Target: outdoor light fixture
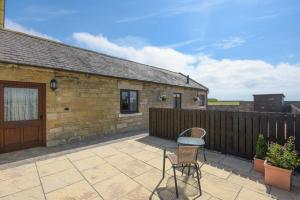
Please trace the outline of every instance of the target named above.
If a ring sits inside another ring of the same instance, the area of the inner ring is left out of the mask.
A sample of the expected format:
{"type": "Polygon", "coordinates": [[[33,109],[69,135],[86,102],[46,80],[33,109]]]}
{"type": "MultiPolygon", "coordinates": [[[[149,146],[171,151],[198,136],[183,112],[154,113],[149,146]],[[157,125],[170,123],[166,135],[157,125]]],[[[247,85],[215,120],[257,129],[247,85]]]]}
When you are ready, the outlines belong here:
{"type": "Polygon", "coordinates": [[[57,88],[57,80],[56,79],[52,79],[50,82],[50,87],[54,92],[57,88]]]}

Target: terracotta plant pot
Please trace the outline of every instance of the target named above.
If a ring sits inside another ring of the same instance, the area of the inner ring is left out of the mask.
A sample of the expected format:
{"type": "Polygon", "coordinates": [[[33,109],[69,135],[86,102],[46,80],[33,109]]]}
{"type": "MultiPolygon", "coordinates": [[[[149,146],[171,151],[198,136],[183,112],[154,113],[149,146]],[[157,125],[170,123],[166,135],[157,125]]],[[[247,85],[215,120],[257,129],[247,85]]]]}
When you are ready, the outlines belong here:
{"type": "Polygon", "coordinates": [[[264,164],[265,160],[264,160],[254,157],[254,170],[263,174],[265,173],[265,168],[264,164]]]}
{"type": "Polygon", "coordinates": [[[265,170],[265,183],[269,185],[273,186],[289,191],[291,190],[292,172],[292,170],[285,169],[273,166],[266,161],[264,162],[265,170]]]}

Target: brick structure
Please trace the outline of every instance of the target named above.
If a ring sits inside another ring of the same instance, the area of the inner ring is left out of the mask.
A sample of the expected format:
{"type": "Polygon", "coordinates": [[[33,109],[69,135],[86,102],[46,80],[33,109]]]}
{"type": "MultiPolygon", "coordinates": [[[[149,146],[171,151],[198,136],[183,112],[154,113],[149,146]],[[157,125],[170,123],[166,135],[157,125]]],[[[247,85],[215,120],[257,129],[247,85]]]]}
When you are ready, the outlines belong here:
{"type": "Polygon", "coordinates": [[[254,97],[254,111],[263,112],[281,112],[283,111],[284,101],[284,97],[286,97],[282,94],[255,94],[254,97]]]}
{"type": "Polygon", "coordinates": [[[149,107],[173,108],[173,93],[181,93],[181,104],[182,108],[194,109],[206,109],[206,102],[203,106],[199,106],[199,102],[193,100],[195,96],[204,95],[206,100],[208,89],[200,84],[190,79],[188,84],[186,77],[181,74],[116,58],[93,52],[68,46],[58,43],[6,30],[0,30],[0,80],[11,81],[41,83],[45,85],[46,91],[46,142],[48,146],[66,143],[76,140],[81,140],[87,137],[118,132],[132,131],[144,129],[148,129],[148,117],[149,107]],[[124,89],[138,91],[138,112],[130,114],[122,114],[120,111],[120,90],[124,89]],[[57,89],[54,91],[50,89],[50,82],[54,77],[57,82],[57,89]],[[55,52],[55,55],[44,55],[45,51],[49,51],[55,52]],[[167,100],[162,102],[159,98],[162,95],[166,95],[167,100]],[[95,62],[89,59],[96,59],[97,63],[93,64],[95,62]]]}

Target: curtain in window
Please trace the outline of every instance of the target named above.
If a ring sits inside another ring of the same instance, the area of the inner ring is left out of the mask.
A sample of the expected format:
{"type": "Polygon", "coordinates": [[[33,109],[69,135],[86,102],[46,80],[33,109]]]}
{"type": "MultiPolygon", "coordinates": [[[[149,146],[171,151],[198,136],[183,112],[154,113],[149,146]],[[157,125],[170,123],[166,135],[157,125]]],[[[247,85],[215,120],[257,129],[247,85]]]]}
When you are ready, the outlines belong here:
{"type": "Polygon", "coordinates": [[[204,106],[205,104],[205,96],[204,95],[200,95],[199,98],[199,104],[200,106],[204,106]]]}
{"type": "Polygon", "coordinates": [[[137,110],[137,92],[135,91],[130,91],[130,111],[132,112],[136,112],[137,110]]]}
{"type": "Polygon", "coordinates": [[[4,90],[4,121],[10,121],[31,120],[38,119],[38,89],[24,88],[15,88],[5,87],[4,90]]]}

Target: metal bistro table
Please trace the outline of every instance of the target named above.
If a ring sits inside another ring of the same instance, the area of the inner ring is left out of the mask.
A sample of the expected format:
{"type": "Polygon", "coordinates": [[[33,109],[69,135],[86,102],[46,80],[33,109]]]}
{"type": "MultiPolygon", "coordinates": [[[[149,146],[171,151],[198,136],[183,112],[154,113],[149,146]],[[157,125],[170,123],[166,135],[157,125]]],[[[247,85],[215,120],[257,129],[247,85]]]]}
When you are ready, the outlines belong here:
{"type": "MultiPolygon", "coordinates": [[[[205,146],[205,141],[201,138],[191,137],[187,137],[181,136],[183,137],[178,137],[177,142],[179,147],[180,145],[191,146],[195,146],[201,148],[203,153],[204,159],[205,163],[206,162],[206,158],[204,146],[205,146]]],[[[190,166],[188,166],[188,176],[190,173],[190,166]]],[[[185,167],[183,167],[182,171],[183,173],[183,171],[185,167]]],[[[201,171],[200,172],[201,174],[201,171]]]]}
{"type": "MultiPolygon", "coordinates": [[[[177,140],[178,145],[179,145],[196,146],[202,149],[204,158],[204,161],[206,161],[206,157],[204,148],[205,144],[205,142],[202,138],[188,137],[179,137],[177,140]]],[[[163,149],[163,179],[165,175],[165,159],[167,158],[166,155],[166,145],[163,149]]]]}
{"type": "Polygon", "coordinates": [[[202,148],[204,159],[204,161],[206,161],[205,148],[204,150],[205,142],[202,138],[188,137],[179,137],[177,140],[178,145],[196,146],[198,146],[200,148],[202,148]]]}

